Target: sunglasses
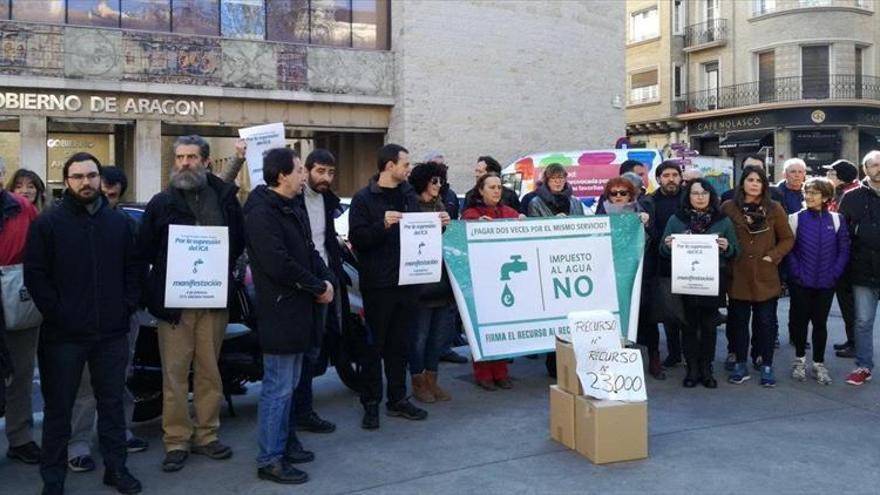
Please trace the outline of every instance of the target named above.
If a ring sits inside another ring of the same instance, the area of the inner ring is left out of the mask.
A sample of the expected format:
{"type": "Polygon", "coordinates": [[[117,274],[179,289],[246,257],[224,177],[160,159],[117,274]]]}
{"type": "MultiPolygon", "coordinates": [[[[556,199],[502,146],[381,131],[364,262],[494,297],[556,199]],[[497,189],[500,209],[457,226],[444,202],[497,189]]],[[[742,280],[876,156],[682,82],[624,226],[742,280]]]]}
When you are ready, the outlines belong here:
{"type": "Polygon", "coordinates": [[[609,192],[609,196],[629,196],[630,194],[628,191],[624,190],[613,190],[609,192]]]}
{"type": "Polygon", "coordinates": [[[444,182],[441,178],[437,177],[433,177],[430,182],[435,185],[442,185],[444,182]]]}

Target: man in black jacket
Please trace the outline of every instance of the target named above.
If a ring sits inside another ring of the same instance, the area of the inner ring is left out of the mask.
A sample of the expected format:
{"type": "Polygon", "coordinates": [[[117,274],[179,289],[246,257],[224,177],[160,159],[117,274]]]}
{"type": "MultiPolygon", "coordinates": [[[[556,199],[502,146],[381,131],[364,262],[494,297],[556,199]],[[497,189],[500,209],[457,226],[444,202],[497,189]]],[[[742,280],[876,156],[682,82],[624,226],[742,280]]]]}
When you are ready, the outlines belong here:
{"type": "Polygon", "coordinates": [[[330,272],[317,252],[312,237],[307,214],[297,196],[301,195],[304,178],[304,167],[293,150],[286,148],[271,149],[264,157],[263,176],[266,186],[260,186],[251,193],[245,207],[247,227],[247,245],[256,292],[259,333],[263,354],[264,374],[258,413],[258,476],[262,479],[288,484],[302,483],[308,480],[307,474],[295,468],[291,464],[313,461],[314,454],[303,449],[295,433],[296,414],[292,392],[299,382],[304,354],[314,348],[323,329],[324,314],[334,295],[330,272]]]}
{"type": "Polygon", "coordinates": [[[378,155],[378,174],[370,179],[369,185],[357,192],[352,199],[349,221],[349,237],[359,257],[359,281],[364,303],[365,315],[371,334],[363,359],[361,401],[365,409],[362,427],[370,430],[379,428],[379,404],[382,398],[382,363],[383,359],[388,391],[386,407],[388,415],[423,421],[428,413],[412,404],[406,398],[406,366],[409,327],[412,323],[415,300],[411,288],[399,285],[400,243],[399,222],[403,212],[419,212],[416,194],[407,182],[410,166],[408,151],[397,144],[387,144],[380,149],[378,155]]]}
{"type": "MultiPolygon", "coordinates": [[[[336,172],[336,159],[332,153],[324,149],[314,149],[305,160],[306,182],[302,195],[297,195],[304,203],[311,232],[311,239],[324,264],[329,268],[335,280],[334,289],[335,296],[333,302],[325,307],[324,322],[320,327],[327,332],[340,336],[342,332],[342,317],[349,311],[342,264],[342,257],[334,222],[340,203],[339,199],[330,188],[336,172]]],[[[314,367],[319,356],[323,336],[319,334],[315,346],[303,355],[302,371],[295,395],[296,429],[318,433],[330,433],[335,431],[335,424],[318,416],[313,407],[312,380],[315,372],[314,367]]]]}
{"type": "Polygon", "coordinates": [[[228,308],[200,309],[169,308],[165,306],[165,294],[169,225],[210,226],[224,226],[228,228],[229,248],[228,272],[216,276],[226,278],[230,293],[228,301],[232,300],[232,270],[244,247],[243,215],[236,196],[237,187],[224,182],[208,172],[209,145],[203,138],[194,135],[179,137],[173,144],[174,164],[169,187],[152,198],[146,207],[137,241],[139,257],[152,266],[144,288],[144,299],[151,314],[159,319],[158,335],[163,377],[163,407],[162,422],[166,455],[161,467],[165,472],[181,470],[190,451],[216,459],[228,459],[232,454],[232,450],[218,439],[220,405],[223,396],[221,377],[217,363],[228,319],[228,308]],[[194,426],[188,410],[189,375],[191,365],[193,370],[193,403],[196,413],[194,426]]]}
{"type": "Polygon", "coordinates": [[[849,191],[843,196],[838,211],[846,218],[852,243],[847,276],[852,285],[855,314],[855,323],[854,334],[855,340],[856,368],[846,377],[846,383],[859,386],[871,380],[873,367],[873,330],[880,290],[880,150],[873,150],[866,154],[863,160],[863,169],[866,176],[860,187],[849,191]]]}
{"type": "Polygon", "coordinates": [[[62,493],[67,469],[67,445],[70,435],[72,410],[85,363],[89,365],[92,386],[97,402],[100,447],[106,469],[102,480],[122,493],[139,493],[142,485],[126,470],[126,446],[123,401],[128,353],[129,316],[136,310],[139,288],[139,273],[131,227],[123,214],[107,207],[106,199],[100,194],[100,163],[95,157],[87,153],[76,153],[66,161],[62,171],[66,189],[60,205],[39,216],[30,227],[24,262],[25,283],[44,318],[38,353],[42,392],[45,399],[41,472],[44,483],[43,493],[62,493]]]}

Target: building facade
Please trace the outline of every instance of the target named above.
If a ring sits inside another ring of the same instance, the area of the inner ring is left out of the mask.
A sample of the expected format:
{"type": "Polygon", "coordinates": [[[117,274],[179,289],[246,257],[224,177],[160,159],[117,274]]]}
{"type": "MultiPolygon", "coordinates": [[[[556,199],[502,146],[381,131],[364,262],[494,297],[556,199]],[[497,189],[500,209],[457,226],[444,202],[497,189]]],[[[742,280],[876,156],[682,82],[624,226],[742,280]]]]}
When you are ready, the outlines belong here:
{"type": "MultiPolygon", "coordinates": [[[[734,157],[737,164],[746,155],[756,153],[764,155],[772,166],[792,157],[803,158],[816,173],[822,165],[842,157],[856,162],[869,150],[877,147],[880,133],[880,80],[876,77],[879,64],[880,22],[874,0],[660,0],[654,3],[659,11],[663,5],[680,18],[681,33],[670,35],[681,40],[684,58],[681,90],[668,91],[673,108],[671,112],[684,128],[689,146],[704,155],[734,157]]],[[[673,58],[668,64],[676,71],[677,63],[673,58]]],[[[776,177],[781,175],[780,167],[773,167],[776,177]]]]}
{"type": "Polygon", "coordinates": [[[126,200],[144,201],[166,184],[171,162],[171,144],[177,136],[196,132],[210,139],[214,168],[221,169],[230,161],[239,127],[283,121],[289,144],[304,154],[316,147],[328,147],[340,157],[338,193],[349,196],[376,172],[375,151],[387,140],[408,146],[415,160],[430,150],[442,150],[450,164],[452,184],[461,189],[471,186],[473,165],[478,155],[491,154],[503,162],[534,150],[608,146],[624,132],[623,112],[613,104],[623,82],[623,4],[610,0],[587,5],[579,2],[508,0],[147,0],[0,0],[0,153],[9,169],[32,168],[57,191],[61,186],[61,165],[73,151],[90,151],[101,160],[125,168],[134,183],[126,200]],[[592,60],[605,55],[613,57],[600,74],[582,69],[592,60]]]}

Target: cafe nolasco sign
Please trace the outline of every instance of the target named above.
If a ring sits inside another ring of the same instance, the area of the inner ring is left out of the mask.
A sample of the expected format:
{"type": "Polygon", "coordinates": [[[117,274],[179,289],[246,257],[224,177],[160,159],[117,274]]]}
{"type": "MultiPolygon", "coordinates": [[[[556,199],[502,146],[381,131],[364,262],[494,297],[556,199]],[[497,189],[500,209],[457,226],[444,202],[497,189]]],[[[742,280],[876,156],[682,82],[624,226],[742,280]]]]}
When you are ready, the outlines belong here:
{"type": "Polygon", "coordinates": [[[195,99],[140,96],[84,94],[47,93],[0,91],[0,112],[33,112],[56,115],[62,115],[116,117],[174,117],[191,118],[205,116],[205,101],[195,99]]]}
{"type": "Polygon", "coordinates": [[[880,109],[862,107],[844,106],[837,107],[814,107],[774,110],[691,121],[688,125],[691,133],[695,135],[715,135],[733,131],[739,131],[763,129],[771,129],[775,127],[802,126],[830,126],[851,125],[880,126],[880,109]]]}

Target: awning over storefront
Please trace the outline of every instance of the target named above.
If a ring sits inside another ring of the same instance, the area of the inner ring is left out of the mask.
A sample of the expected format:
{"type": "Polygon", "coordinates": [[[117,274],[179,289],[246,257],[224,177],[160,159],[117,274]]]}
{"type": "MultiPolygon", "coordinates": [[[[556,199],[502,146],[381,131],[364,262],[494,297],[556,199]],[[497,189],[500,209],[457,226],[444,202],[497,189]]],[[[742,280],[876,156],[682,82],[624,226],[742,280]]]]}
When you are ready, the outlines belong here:
{"type": "Polygon", "coordinates": [[[729,132],[719,141],[719,147],[723,149],[735,149],[760,148],[763,141],[774,131],[766,129],[752,130],[733,132],[729,132]]]}

